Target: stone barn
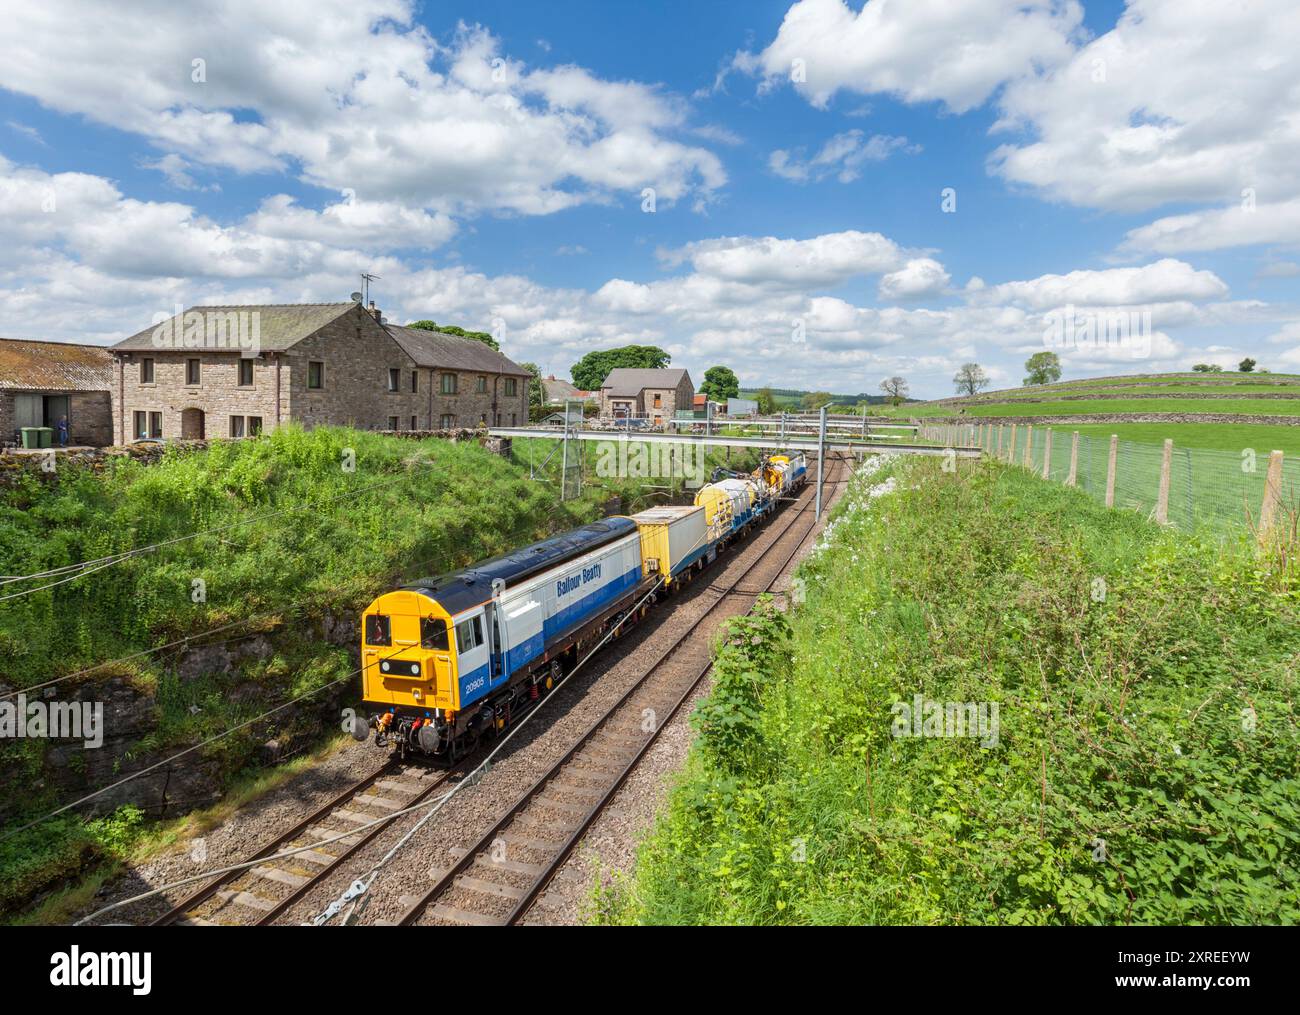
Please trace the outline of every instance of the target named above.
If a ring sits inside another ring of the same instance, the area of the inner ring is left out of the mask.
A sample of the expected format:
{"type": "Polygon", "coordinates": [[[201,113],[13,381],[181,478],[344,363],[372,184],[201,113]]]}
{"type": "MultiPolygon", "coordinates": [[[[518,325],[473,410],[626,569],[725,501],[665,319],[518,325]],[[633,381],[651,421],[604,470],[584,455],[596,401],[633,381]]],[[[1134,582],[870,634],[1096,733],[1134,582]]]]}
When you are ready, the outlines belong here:
{"type": "Polygon", "coordinates": [[[0,444],[17,444],[23,427],[48,427],[56,431],[61,417],[68,419],[70,445],[107,446],[113,442],[112,400],[111,389],[114,372],[114,360],[106,347],[56,342],[13,339],[0,339],[0,444]]]}

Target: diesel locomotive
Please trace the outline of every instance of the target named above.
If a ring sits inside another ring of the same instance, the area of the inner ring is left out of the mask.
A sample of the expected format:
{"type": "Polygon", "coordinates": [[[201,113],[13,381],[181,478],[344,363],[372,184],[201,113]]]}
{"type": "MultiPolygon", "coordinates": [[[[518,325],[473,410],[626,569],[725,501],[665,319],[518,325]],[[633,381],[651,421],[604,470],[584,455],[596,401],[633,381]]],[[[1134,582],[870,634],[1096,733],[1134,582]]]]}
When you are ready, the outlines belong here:
{"type": "Polygon", "coordinates": [[[455,762],[486,736],[494,735],[522,717],[612,630],[641,617],[654,602],[673,591],[711,563],[719,552],[776,509],[780,499],[805,483],[808,468],[802,454],[767,457],[751,475],[716,477],[697,492],[694,505],[655,507],[631,516],[612,516],[444,576],[424,579],[381,595],[363,613],[361,655],[365,715],[354,720],[352,736],[409,753],[455,762]]]}

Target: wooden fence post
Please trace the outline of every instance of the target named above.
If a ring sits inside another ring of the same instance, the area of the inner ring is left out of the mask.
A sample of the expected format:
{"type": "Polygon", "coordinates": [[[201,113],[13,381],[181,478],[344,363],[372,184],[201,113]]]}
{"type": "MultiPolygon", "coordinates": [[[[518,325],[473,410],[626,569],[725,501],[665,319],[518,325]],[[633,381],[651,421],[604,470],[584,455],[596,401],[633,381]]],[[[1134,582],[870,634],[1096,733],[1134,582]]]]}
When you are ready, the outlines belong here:
{"type": "Polygon", "coordinates": [[[996,457],[1000,459],[1002,454],[1005,425],[999,423],[997,431],[996,453],[996,457]]]}
{"type": "Polygon", "coordinates": [[[1025,441],[1022,466],[1029,470],[1032,466],[1032,457],[1033,425],[1026,425],[1025,441]]]}
{"type": "Polygon", "coordinates": [[[1043,462],[1042,478],[1046,480],[1050,478],[1050,469],[1052,445],[1052,431],[1050,428],[1046,430],[1045,437],[1044,464],[1043,462]]]}
{"type": "Polygon", "coordinates": [[[1280,504],[1284,453],[1279,450],[1273,450],[1270,455],[1263,501],[1261,505],[1258,530],[1258,539],[1262,545],[1270,535],[1276,520],[1277,509],[1280,504]]]}
{"type": "Polygon", "coordinates": [[[1170,488],[1171,462],[1173,443],[1173,439],[1164,439],[1162,458],[1157,500],[1155,510],[1155,519],[1158,524],[1164,525],[1168,524],[1168,503],[1170,488]]]}
{"type": "Polygon", "coordinates": [[[1066,485],[1075,487],[1077,478],[1077,470],[1079,439],[1079,434],[1076,430],[1073,434],[1070,465],[1068,476],[1066,481],[1066,485]]]}
{"type": "Polygon", "coordinates": [[[1111,435],[1106,486],[1105,506],[1109,508],[1114,506],[1117,462],[1117,453],[1118,435],[1111,435]]]}
{"type": "Polygon", "coordinates": [[[1012,423],[1011,427],[1009,449],[1007,459],[1008,464],[1014,464],[1016,447],[1017,433],[1017,425],[1012,423]]]}

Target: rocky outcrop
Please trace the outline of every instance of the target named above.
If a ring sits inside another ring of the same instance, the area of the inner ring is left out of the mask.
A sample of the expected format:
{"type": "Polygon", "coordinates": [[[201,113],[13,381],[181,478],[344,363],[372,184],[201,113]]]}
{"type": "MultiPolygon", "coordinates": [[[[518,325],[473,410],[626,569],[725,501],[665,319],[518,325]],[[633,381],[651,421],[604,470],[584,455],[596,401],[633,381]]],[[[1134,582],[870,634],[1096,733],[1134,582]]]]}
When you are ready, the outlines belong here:
{"type": "MultiPolygon", "coordinates": [[[[43,749],[35,765],[31,754],[6,757],[0,766],[0,815],[13,810],[25,796],[49,797],[60,805],[102,788],[113,786],[78,810],[87,815],[105,814],[129,802],[152,816],[172,816],[218,799],[232,770],[229,752],[189,751],[185,742],[168,742],[156,747],[160,710],[155,683],[121,666],[88,673],[74,683],[55,685],[28,695],[28,700],[101,703],[103,710],[103,745],[89,749],[79,741],[48,740],[30,743],[31,750],[43,749]],[[112,785],[137,773],[144,773],[118,786],[112,785]]],[[[215,678],[226,687],[225,699],[262,713],[282,703],[286,696],[283,680],[268,684],[253,678],[253,668],[303,641],[347,647],[357,666],[358,623],[349,611],[326,611],[305,621],[290,620],[275,628],[217,642],[196,644],[153,659],[152,670],[173,673],[183,686],[203,678],[215,678]]],[[[321,730],[335,728],[341,704],[356,695],[356,685],[347,682],[268,717],[239,735],[262,744],[248,760],[278,760],[318,740],[321,730]]],[[[0,695],[17,690],[0,684],[0,695]]]]}

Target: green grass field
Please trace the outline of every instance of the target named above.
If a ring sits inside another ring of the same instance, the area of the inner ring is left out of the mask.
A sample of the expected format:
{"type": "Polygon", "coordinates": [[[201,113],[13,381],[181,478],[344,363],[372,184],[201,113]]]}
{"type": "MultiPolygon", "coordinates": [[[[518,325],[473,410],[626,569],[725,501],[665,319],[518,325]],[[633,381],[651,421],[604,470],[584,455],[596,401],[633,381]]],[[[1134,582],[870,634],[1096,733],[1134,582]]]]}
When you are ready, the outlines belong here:
{"type": "Polygon", "coordinates": [[[698,736],[683,776],[639,854],[634,876],[596,887],[592,902],[595,921],[623,924],[1012,924],[1294,924],[1300,921],[1300,716],[1295,666],[1300,654],[1300,576],[1295,557],[1260,557],[1247,536],[1229,542],[1162,529],[1131,512],[1107,510],[1082,493],[989,461],[948,473],[929,459],[900,462],[854,481],[819,546],[799,570],[803,600],[787,614],[759,603],[754,616],[737,620],[716,647],[712,692],[693,717],[698,736]],[[918,700],[942,708],[934,729],[899,715],[918,700]],[[895,491],[874,497],[888,469],[895,470],[895,491]],[[962,733],[952,711],[980,723],[962,733]]]}
{"type": "MultiPolygon", "coordinates": [[[[1063,381],[1052,385],[984,392],[972,399],[953,399],[881,409],[882,414],[904,418],[962,417],[968,420],[994,422],[1006,417],[1162,413],[1295,417],[1300,424],[1300,399],[1258,397],[1271,393],[1300,393],[1300,375],[1223,373],[1219,374],[1183,373],[1127,376],[1063,381]],[[1160,394],[1228,394],[1229,398],[1161,398],[1160,394]],[[1092,396],[1074,401],[1066,397],[1080,395],[1092,396]],[[1157,397],[1133,398],[1138,393],[1157,397]]],[[[1291,456],[1300,456],[1300,425],[1192,422],[1188,423],[1118,423],[1052,425],[1055,433],[1077,431],[1084,436],[1102,441],[1115,433],[1122,441],[1159,446],[1169,437],[1178,448],[1239,453],[1251,448],[1258,456],[1279,449],[1291,456]]]]}
{"type": "MultiPolygon", "coordinates": [[[[1014,400],[1001,403],[972,403],[963,407],[967,416],[1075,415],[1121,413],[1196,413],[1300,416],[1300,400],[1278,399],[1140,399],[1109,398],[1093,400],[1062,401],[1019,404],[1014,400]]],[[[926,406],[924,415],[951,415],[953,407],[926,406]]]]}
{"type": "Polygon", "coordinates": [[[1262,456],[1273,450],[1282,450],[1289,455],[1300,455],[1300,427],[1273,425],[1231,424],[1163,424],[1112,424],[1053,426],[1052,430],[1059,435],[1077,431],[1095,439],[1107,439],[1113,433],[1122,440],[1160,445],[1166,437],[1174,439],[1176,446],[1237,452],[1250,448],[1262,456]]]}

